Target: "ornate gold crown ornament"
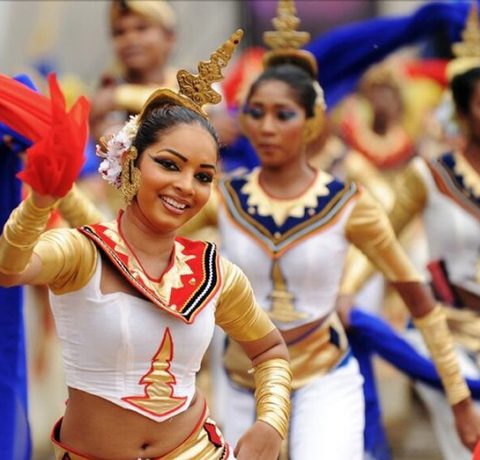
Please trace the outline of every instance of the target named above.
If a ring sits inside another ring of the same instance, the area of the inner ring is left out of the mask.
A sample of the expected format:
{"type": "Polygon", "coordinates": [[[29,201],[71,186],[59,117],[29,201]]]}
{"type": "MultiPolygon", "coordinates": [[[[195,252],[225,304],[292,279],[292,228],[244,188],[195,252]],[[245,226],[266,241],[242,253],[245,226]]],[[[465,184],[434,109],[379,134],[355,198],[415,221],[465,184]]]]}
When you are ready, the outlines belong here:
{"type": "Polygon", "coordinates": [[[212,54],[209,61],[201,61],[198,65],[198,74],[194,75],[183,69],[177,73],[177,79],[179,87],[178,93],[168,89],[163,88],[155,91],[149,98],[145,104],[140,114],[139,123],[143,120],[147,113],[156,107],[170,103],[174,105],[181,105],[186,107],[207,118],[207,114],[202,107],[206,104],[218,104],[221,100],[221,96],[211,87],[211,83],[220,81],[224,78],[221,72],[222,68],[226,67],[243,35],[243,31],[239,29],[221,46],[212,54]]]}
{"type": "Polygon", "coordinates": [[[479,20],[477,0],[473,0],[462,34],[462,41],[452,44],[452,51],[455,57],[448,64],[446,70],[446,74],[449,81],[451,81],[455,76],[475,67],[480,67],[480,24],[479,20]]]}
{"type": "Polygon", "coordinates": [[[310,33],[297,30],[300,24],[300,19],[296,16],[297,11],[293,0],[279,0],[276,17],[272,19],[272,24],[275,30],[264,32],[263,37],[265,44],[271,48],[271,51],[267,52],[264,58],[264,67],[266,68],[277,64],[280,62],[291,62],[300,66],[309,72],[313,78],[317,76],[318,70],[315,57],[309,51],[299,49],[310,41],[310,33]]]}

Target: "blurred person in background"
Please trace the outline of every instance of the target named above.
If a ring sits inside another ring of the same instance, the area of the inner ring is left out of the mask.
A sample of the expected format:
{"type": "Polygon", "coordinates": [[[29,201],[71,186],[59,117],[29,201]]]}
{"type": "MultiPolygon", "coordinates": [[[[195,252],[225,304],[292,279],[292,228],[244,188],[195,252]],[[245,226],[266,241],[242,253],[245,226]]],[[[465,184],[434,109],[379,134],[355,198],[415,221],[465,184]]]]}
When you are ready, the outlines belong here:
{"type": "MultiPolygon", "coordinates": [[[[176,69],[170,65],[171,56],[176,43],[178,25],[175,11],[167,1],[131,0],[111,0],[109,11],[109,29],[116,62],[116,70],[106,72],[100,80],[98,88],[91,96],[92,106],[90,116],[91,137],[96,142],[121,128],[130,115],[136,115],[152,92],[159,86],[177,90],[176,69]]],[[[218,107],[211,104],[207,109],[212,124],[218,132],[222,145],[227,145],[235,140],[239,132],[237,125],[221,103],[218,107]]],[[[110,212],[114,212],[122,205],[109,191],[102,187],[95,174],[94,179],[98,197],[104,196],[109,204],[110,212]]],[[[214,85],[217,91],[221,87],[214,85]]]]}
{"type": "MultiPolygon", "coordinates": [[[[92,96],[92,107],[90,119],[92,136],[97,140],[113,131],[123,124],[129,114],[136,114],[151,93],[158,87],[177,88],[176,69],[170,66],[170,59],[176,43],[177,18],[172,7],[167,1],[129,0],[111,0],[109,23],[111,38],[118,69],[116,73],[107,72],[101,79],[98,89],[92,96]]],[[[223,144],[229,144],[237,137],[238,129],[221,104],[220,108],[211,107],[209,111],[210,118],[218,133],[223,144]]]]}
{"type": "MultiPolygon", "coordinates": [[[[415,217],[420,216],[424,225],[429,255],[425,264],[437,300],[443,304],[447,319],[454,336],[463,375],[473,379],[480,379],[479,359],[480,347],[480,163],[480,117],[478,113],[480,102],[480,29],[476,4],[471,9],[463,35],[463,41],[452,46],[456,57],[447,64],[446,74],[450,82],[449,88],[456,115],[455,121],[461,132],[461,138],[441,155],[432,157],[418,157],[410,161],[398,180],[396,199],[390,213],[390,218],[395,231],[400,234],[415,217]]],[[[462,445],[454,429],[455,425],[444,394],[420,382],[416,382],[415,387],[430,412],[433,426],[444,457],[448,460],[469,459],[472,455],[462,445]]],[[[368,278],[371,268],[364,258],[357,257],[347,269],[345,275],[350,293],[356,292],[368,278]]],[[[408,328],[406,336],[421,353],[427,355],[427,349],[417,330],[408,328]]]]}

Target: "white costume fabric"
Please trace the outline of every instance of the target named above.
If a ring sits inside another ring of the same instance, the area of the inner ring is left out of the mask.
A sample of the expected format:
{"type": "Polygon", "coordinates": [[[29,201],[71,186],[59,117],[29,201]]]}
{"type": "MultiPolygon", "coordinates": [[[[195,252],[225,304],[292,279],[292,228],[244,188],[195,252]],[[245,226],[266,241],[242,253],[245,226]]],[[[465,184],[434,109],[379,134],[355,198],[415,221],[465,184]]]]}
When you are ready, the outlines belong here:
{"type": "MultiPolygon", "coordinates": [[[[280,330],[286,330],[314,322],[331,314],[334,310],[345,258],[350,243],[345,236],[345,227],[356,201],[358,190],[354,184],[346,185],[321,172],[303,195],[292,200],[276,200],[268,196],[259,188],[257,169],[245,179],[232,180],[220,185],[221,197],[226,205],[219,208],[218,221],[223,254],[243,270],[251,282],[257,301],[280,330]]],[[[313,460],[321,457],[331,460],[359,460],[363,458],[364,403],[361,377],[356,360],[347,352],[339,364],[322,376],[314,368],[309,382],[293,391],[290,432],[288,441],[289,457],[293,460],[313,460]]],[[[237,385],[224,373],[222,393],[226,395],[223,407],[224,436],[233,446],[255,419],[255,401],[251,389],[237,385]]]]}
{"type": "MultiPolygon", "coordinates": [[[[467,175],[462,177],[463,168],[468,168],[460,154],[446,154],[438,160],[432,160],[429,164],[421,158],[415,159],[413,166],[427,189],[426,203],[422,214],[426,232],[429,251],[429,260],[442,260],[445,264],[450,282],[480,297],[479,263],[480,257],[480,219],[466,209],[473,209],[472,202],[464,202],[466,208],[455,198],[459,198],[456,180],[460,177],[467,188],[470,183],[467,175]]],[[[442,392],[417,382],[415,387],[430,412],[433,427],[445,460],[470,460],[471,454],[462,444],[456,430],[451,409],[442,392]]],[[[456,349],[462,372],[465,376],[475,379],[480,379],[480,370],[474,356],[465,348],[459,345],[456,349]]],[[[408,330],[406,336],[412,345],[423,355],[429,355],[422,338],[417,330],[408,330]]],[[[480,408],[478,401],[475,405],[480,408]]],[[[480,187],[480,180],[476,185],[480,187]]],[[[478,212],[480,217],[480,206],[478,212]]]]}

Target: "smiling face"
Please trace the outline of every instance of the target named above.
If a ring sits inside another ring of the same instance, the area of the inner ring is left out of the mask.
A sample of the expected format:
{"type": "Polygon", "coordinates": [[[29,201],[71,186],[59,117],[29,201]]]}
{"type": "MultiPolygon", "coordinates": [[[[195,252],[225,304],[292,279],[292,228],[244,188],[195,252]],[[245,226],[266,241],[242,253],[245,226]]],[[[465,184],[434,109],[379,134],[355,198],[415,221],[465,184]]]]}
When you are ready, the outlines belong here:
{"type": "Polygon", "coordinates": [[[305,128],[306,114],[302,106],[298,104],[294,96],[293,91],[286,82],[275,80],[267,80],[260,83],[256,90],[252,93],[244,110],[244,128],[258,155],[263,166],[270,167],[283,167],[298,159],[304,148],[303,133],[305,128]]]}
{"type": "Polygon", "coordinates": [[[165,66],[174,43],[174,33],[167,30],[159,24],[153,22],[141,15],[132,12],[128,12],[118,17],[115,21],[112,27],[112,31],[113,45],[117,56],[121,63],[127,70],[134,71],[146,71],[157,67],[161,67],[165,66]]]}
{"type": "Polygon", "coordinates": [[[195,215],[206,203],[210,195],[212,183],[216,173],[217,151],[217,146],[211,134],[198,123],[177,125],[163,134],[159,140],[148,147],[141,155],[138,166],[141,173],[141,186],[131,207],[148,227],[167,232],[176,230],[195,215]]]}

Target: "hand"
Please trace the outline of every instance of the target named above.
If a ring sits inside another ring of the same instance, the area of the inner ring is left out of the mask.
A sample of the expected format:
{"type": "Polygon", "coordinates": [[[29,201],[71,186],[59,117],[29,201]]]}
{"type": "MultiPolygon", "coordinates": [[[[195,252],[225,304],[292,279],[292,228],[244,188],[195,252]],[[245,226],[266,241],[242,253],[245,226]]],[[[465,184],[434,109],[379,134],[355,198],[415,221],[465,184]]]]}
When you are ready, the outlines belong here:
{"type": "Polygon", "coordinates": [[[64,99],[54,75],[50,75],[49,80],[51,95],[51,117],[50,128],[40,140],[27,150],[27,155],[25,169],[18,174],[19,178],[30,185],[39,195],[51,195],[57,197],[62,197],[66,195],[79,175],[85,159],[84,151],[88,133],[88,114],[89,102],[84,98],[80,98],[67,114],[64,99]]]}
{"type": "Polygon", "coordinates": [[[239,440],[235,448],[234,454],[237,460],[277,460],[280,453],[282,439],[277,431],[273,427],[266,423],[258,420],[239,440]]]}
{"type": "Polygon", "coordinates": [[[455,418],[455,425],[460,438],[463,444],[472,452],[480,438],[480,416],[477,412],[471,399],[469,398],[451,407],[455,418]]]}
{"type": "Polygon", "coordinates": [[[350,325],[350,315],[351,311],[354,306],[354,300],[352,295],[338,295],[336,302],[336,310],[343,325],[347,329],[350,325]]]}

